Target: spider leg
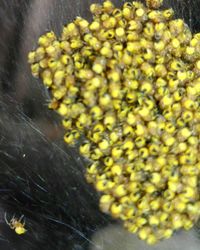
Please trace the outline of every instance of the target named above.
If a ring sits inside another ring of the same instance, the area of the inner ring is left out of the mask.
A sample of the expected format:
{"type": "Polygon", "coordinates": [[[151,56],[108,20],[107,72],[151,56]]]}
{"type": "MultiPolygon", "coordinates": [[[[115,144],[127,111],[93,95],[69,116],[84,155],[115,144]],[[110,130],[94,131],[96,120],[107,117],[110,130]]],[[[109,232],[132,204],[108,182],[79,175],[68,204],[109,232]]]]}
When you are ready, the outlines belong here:
{"type": "Polygon", "coordinates": [[[7,225],[11,226],[11,222],[10,224],[7,219],[7,215],[5,211],[4,218],[7,225]]]}
{"type": "Polygon", "coordinates": [[[21,222],[24,216],[23,214],[19,219],[19,222],[21,222]]]}

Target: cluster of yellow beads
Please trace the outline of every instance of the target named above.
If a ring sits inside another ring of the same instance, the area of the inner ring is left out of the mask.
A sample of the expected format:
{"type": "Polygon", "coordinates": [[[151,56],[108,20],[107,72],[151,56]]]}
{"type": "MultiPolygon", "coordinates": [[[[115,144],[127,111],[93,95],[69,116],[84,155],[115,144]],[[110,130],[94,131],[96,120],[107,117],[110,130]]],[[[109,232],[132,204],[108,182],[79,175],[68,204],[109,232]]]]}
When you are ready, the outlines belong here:
{"type": "Polygon", "coordinates": [[[123,220],[125,226],[130,232],[137,233],[140,238],[150,244],[155,244],[158,240],[171,237],[174,231],[182,228],[189,230],[200,216],[200,199],[198,189],[200,170],[200,154],[199,149],[200,127],[200,34],[193,35],[182,19],[173,19],[173,9],[157,10],[162,1],[158,0],[147,1],[147,8],[141,2],[126,2],[121,9],[116,8],[111,1],[106,0],[103,4],[92,4],[90,8],[94,18],[91,22],[79,17],[64,27],[60,39],[51,31],[39,37],[37,49],[29,53],[28,60],[31,65],[32,74],[36,77],[40,77],[51,92],[52,100],[49,106],[60,114],[63,118],[62,122],[66,132],[64,139],[66,143],[72,144],[81,136],[86,140],[80,147],[80,152],[92,162],[87,168],[86,175],[87,181],[93,184],[98,191],[103,192],[99,202],[101,210],[123,220]]]}

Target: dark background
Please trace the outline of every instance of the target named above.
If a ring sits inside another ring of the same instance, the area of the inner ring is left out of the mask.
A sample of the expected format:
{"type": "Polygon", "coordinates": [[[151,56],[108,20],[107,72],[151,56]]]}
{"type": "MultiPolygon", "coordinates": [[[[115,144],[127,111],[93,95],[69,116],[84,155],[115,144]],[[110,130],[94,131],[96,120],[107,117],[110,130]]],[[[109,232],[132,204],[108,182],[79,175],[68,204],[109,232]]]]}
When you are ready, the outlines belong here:
{"type": "MultiPolygon", "coordinates": [[[[77,0],[0,0],[0,7],[0,249],[7,250],[15,249],[19,250],[48,249],[86,250],[91,243],[91,236],[101,228],[113,222],[109,217],[101,213],[98,208],[98,195],[91,186],[87,184],[84,178],[85,163],[78,153],[77,147],[70,148],[63,141],[63,130],[60,124],[60,117],[47,107],[49,96],[41,81],[33,78],[27,63],[27,53],[35,48],[38,37],[49,30],[53,30],[59,35],[64,24],[78,16],[86,18],[91,18],[89,11],[89,5],[95,1],[77,0]],[[27,233],[19,237],[4,221],[5,211],[9,220],[14,214],[18,219],[23,213],[25,217],[27,233]]],[[[194,32],[200,32],[200,21],[199,17],[200,7],[200,0],[178,0],[170,1],[166,0],[164,6],[175,8],[177,17],[182,17],[194,32]]],[[[113,1],[118,7],[125,1],[113,1]]]]}

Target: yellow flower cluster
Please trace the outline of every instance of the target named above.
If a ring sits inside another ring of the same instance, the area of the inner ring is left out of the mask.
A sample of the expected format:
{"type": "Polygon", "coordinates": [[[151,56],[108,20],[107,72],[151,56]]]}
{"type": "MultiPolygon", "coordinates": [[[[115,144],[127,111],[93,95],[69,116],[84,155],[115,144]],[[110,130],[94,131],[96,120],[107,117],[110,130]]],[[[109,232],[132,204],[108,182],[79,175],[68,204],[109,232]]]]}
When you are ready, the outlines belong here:
{"type": "Polygon", "coordinates": [[[98,191],[103,192],[100,201],[100,210],[124,221],[124,226],[131,232],[136,233],[149,244],[155,244],[158,240],[171,237],[174,231],[182,228],[189,230],[200,216],[200,199],[198,189],[200,170],[200,154],[199,149],[200,127],[200,34],[192,35],[190,30],[182,19],[173,19],[173,9],[157,10],[162,1],[156,0],[147,1],[147,7],[139,2],[126,2],[121,9],[116,8],[111,1],[107,0],[101,4],[92,4],[90,8],[94,18],[91,22],[79,17],[64,27],[60,39],[51,31],[39,37],[37,49],[29,53],[28,58],[33,76],[41,78],[52,94],[52,100],[49,106],[60,114],[63,118],[62,123],[66,130],[64,138],[66,143],[72,144],[82,135],[86,140],[80,147],[80,153],[89,159],[92,163],[87,167],[86,174],[87,181],[93,184],[98,191]]]}

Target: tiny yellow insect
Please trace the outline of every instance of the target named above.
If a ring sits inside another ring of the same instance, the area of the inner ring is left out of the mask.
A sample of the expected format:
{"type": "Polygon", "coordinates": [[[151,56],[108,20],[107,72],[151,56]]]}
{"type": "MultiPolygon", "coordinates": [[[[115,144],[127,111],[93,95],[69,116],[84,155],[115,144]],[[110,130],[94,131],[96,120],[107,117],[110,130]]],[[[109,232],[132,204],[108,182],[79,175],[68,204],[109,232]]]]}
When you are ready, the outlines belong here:
{"type": "Polygon", "coordinates": [[[15,230],[16,234],[20,235],[26,233],[27,230],[24,228],[25,224],[25,220],[23,223],[22,220],[24,216],[23,214],[19,219],[19,220],[13,216],[10,221],[9,223],[6,216],[6,212],[5,214],[5,219],[7,226],[8,224],[10,228],[15,230]]]}
{"type": "Polygon", "coordinates": [[[157,9],[161,7],[163,3],[163,0],[146,0],[147,7],[154,9],[157,9]]]}

